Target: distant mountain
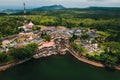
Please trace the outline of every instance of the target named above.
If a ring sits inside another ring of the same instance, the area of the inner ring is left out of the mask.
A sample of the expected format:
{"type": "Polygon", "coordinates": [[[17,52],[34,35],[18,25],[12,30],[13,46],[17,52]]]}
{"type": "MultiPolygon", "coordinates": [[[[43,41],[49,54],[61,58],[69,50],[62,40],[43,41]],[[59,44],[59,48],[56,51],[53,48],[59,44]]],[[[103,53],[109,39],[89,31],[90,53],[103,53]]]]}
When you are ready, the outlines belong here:
{"type": "MultiPolygon", "coordinates": [[[[102,10],[107,11],[114,11],[115,12],[120,11],[120,7],[95,7],[81,8],[65,8],[64,6],[60,5],[53,5],[49,6],[45,6],[36,8],[27,9],[27,13],[34,11],[38,11],[49,10],[57,10],[61,9],[72,10],[84,10],[97,11],[95,10],[102,11],[100,10],[104,11],[102,10]]],[[[19,14],[17,13],[23,14],[23,9],[6,9],[4,10],[0,10],[1,15],[5,13],[6,14],[19,14]]]]}
{"type": "Polygon", "coordinates": [[[5,13],[1,13],[0,11],[0,16],[3,15],[8,15],[5,13]]]}
{"type": "Polygon", "coordinates": [[[53,5],[49,6],[44,6],[39,8],[35,8],[32,10],[56,10],[61,9],[65,9],[65,7],[61,5],[53,5]]]}
{"type": "Polygon", "coordinates": [[[15,9],[17,10],[9,9],[4,9],[6,10],[1,10],[0,13],[4,13],[8,14],[20,12],[23,10],[19,10],[15,9]]]}
{"type": "MultiPolygon", "coordinates": [[[[37,8],[29,9],[26,10],[28,11],[34,11],[47,10],[52,10],[65,9],[65,7],[61,5],[53,5],[49,6],[45,6],[37,8]]],[[[8,14],[22,12],[24,10],[22,9],[7,9],[3,10],[0,10],[0,13],[4,13],[8,14]]]]}
{"type": "Polygon", "coordinates": [[[89,9],[96,10],[120,10],[120,7],[89,7],[89,9]]]}

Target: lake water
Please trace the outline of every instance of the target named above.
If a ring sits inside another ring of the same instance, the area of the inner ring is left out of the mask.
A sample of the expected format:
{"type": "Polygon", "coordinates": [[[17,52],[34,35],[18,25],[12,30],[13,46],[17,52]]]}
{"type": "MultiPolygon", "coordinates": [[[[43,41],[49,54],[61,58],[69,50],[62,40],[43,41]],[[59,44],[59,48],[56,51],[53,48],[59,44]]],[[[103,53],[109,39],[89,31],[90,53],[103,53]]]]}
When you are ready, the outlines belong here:
{"type": "Polygon", "coordinates": [[[109,71],[102,68],[98,68],[87,64],[79,61],[71,55],[67,54],[68,55],[60,56],[60,55],[48,57],[47,58],[43,58],[36,60],[34,60],[34,59],[24,63],[11,68],[5,71],[0,72],[0,80],[120,80],[120,71],[109,71]]]}

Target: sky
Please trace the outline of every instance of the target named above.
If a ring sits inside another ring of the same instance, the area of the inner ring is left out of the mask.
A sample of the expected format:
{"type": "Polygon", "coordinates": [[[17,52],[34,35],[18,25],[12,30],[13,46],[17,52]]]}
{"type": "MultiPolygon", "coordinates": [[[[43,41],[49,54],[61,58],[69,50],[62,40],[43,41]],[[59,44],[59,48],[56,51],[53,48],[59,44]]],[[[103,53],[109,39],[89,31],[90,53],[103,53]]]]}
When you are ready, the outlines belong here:
{"type": "Polygon", "coordinates": [[[0,0],[0,9],[6,9],[7,7],[7,9],[11,8],[9,9],[14,8],[12,9],[18,8],[22,8],[23,6],[23,2],[27,2],[26,3],[27,8],[31,8],[35,7],[33,8],[37,7],[46,6],[58,4],[58,5],[62,5],[68,8],[83,8],[92,6],[107,7],[120,7],[120,0],[0,0]]]}

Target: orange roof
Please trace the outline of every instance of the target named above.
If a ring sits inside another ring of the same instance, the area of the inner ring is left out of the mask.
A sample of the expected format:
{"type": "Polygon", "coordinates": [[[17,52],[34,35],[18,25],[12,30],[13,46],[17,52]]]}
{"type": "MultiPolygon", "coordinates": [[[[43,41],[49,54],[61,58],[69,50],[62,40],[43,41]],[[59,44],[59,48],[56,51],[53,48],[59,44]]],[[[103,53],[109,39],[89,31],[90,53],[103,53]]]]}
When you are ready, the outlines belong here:
{"type": "Polygon", "coordinates": [[[41,46],[38,48],[40,49],[44,47],[47,47],[54,46],[54,44],[55,44],[53,40],[49,41],[51,42],[46,42],[41,46]]]}

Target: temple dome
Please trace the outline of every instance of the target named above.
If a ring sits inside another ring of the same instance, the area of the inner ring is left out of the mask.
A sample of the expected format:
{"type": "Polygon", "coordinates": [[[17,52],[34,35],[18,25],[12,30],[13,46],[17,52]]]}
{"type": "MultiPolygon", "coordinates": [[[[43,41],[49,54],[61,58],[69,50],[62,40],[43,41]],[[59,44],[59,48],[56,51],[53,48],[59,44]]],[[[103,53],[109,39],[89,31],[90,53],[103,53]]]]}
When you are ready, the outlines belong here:
{"type": "Polygon", "coordinates": [[[26,26],[29,28],[33,28],[34,26],[34,24],[30,21],[28,25],[26,26]]]}

